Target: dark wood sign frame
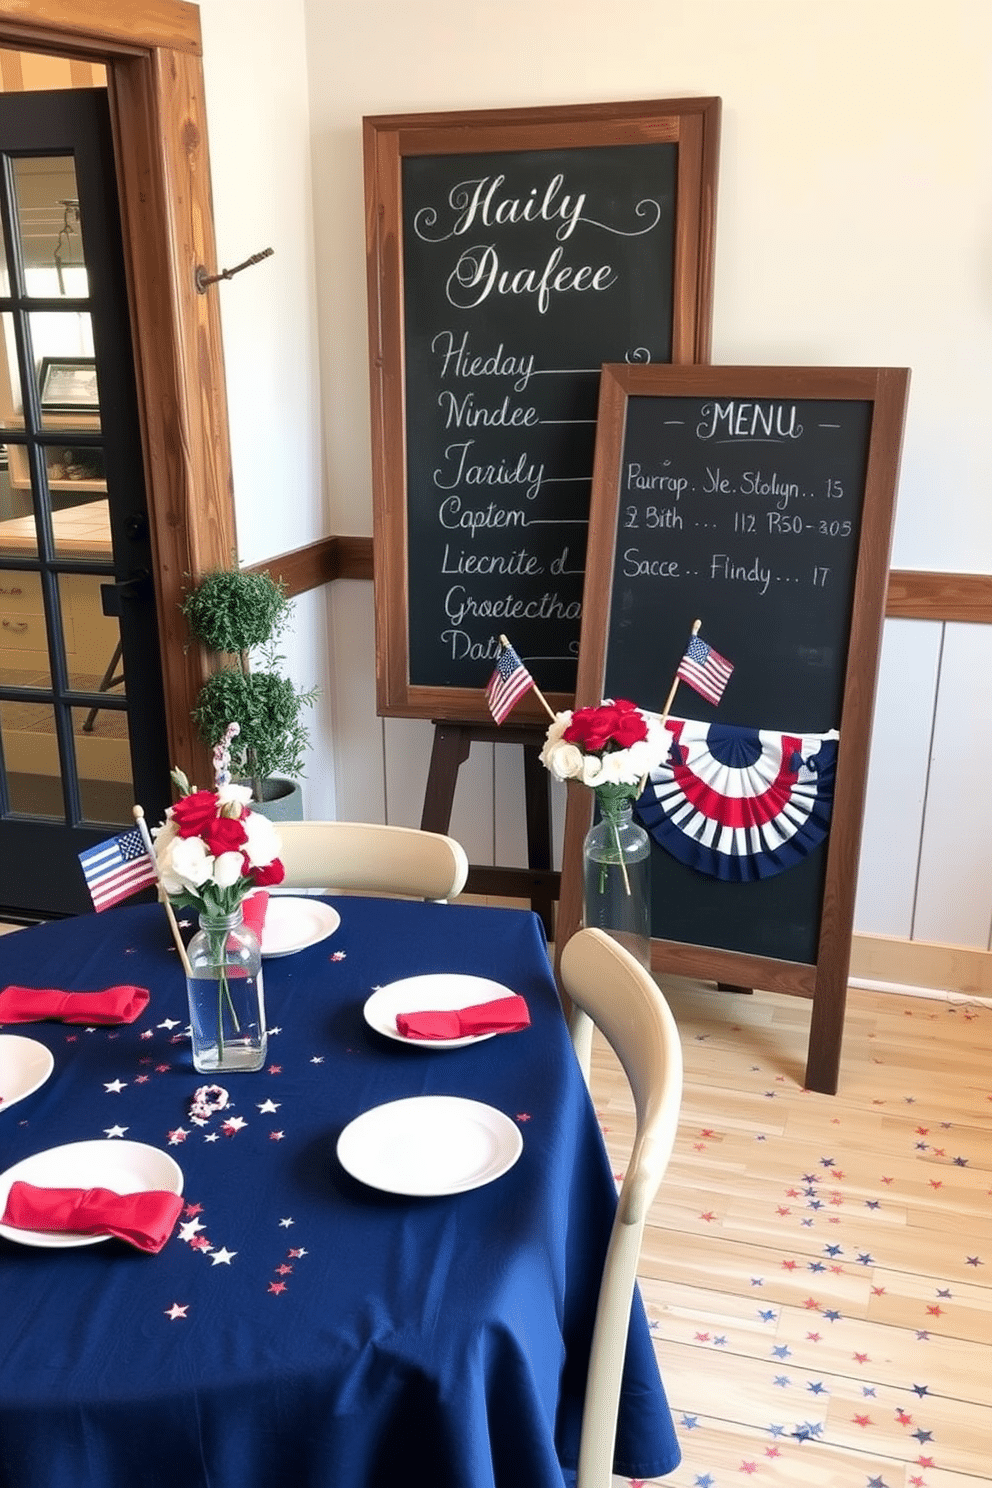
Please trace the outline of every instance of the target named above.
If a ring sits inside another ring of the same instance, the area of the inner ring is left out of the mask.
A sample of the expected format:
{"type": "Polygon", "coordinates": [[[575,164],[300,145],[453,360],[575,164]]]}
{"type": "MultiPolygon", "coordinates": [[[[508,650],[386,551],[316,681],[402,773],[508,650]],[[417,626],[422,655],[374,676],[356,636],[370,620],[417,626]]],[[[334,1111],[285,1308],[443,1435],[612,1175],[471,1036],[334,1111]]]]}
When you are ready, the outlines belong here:
{"type": "MultiPolygon", "coordinates": [[[[404,162],[429,157],[592,150],[601,146],[677,145],[672,236],[667,248],[675,265],[671,284],[658,283],[658,298],[671,321],[671,362],[705,361],[709,352],[713,241],[720,102],[716,97],[645,102],[372,117],[364,121],[373,487],[377,700],[379,715],[490,722],[483,691],[493,662],[480,661],[478,685],[417,685],[410,678],[411,645],[407,427],[410,388],[405,337],[404,162]]],[[[532,696],[522,701],[514,716],[519,723],[536,722],[544,715],[532,696]]],[[[546,689],[551,703],[562,708],[571,702],[571,693],[546,689]]],[[[494,637],[504,629],[515,644],[512,620],[492,620],[494,637]]],[[[582,315],[582,295],[575,295],[575,315],[582,315]]],[[[639,286],[638,293],[653,293],[654,285],[639,286]]]]}
{"type": "MultiPolygon", "coordinates": [[[[837,1088],[867,766],[882,627],[901,439],[909,376],[906,369],[713,367],[604,367],[602,375],[576,702],[581,706],[593,705],[612,690],[607,665],[621,504],[629,399],[660,399],[656,454],[665,454],[664,419],[673,399],[776,400],[856,400],[869,406],[867,451],[844,672],[837,678],[841,717],[819,725],[840,730],[832,818],[827,840],[824,884],[812,963],[748,954],[722,947],[655,939],[652,943],[652,969],[742,988],[759,988],[811,998],[813,1003],[806,1079],[807,1088],[833,1094],[837,1088]]],[[[592,819],[593,793],[580,785],[568,785],[562,880],[556,938],[560,948],[582,921],[581,843],[592,819]]],[[[667,675],[644,678],[644,695],[632,699],[643,706],[661,709],[695,616],[680,610],[676,628],[685,635],[675,648],[667,675]]],[[[709,705],[683,686],[671,711],[707,718],[709,705]]],[[[705,614],[703,636],[734,661],[733,636],[706,635],[705,614]]],[[[758,727],[787,727],[784,722],[735,719],[723,705],[716,716],[758,727]]],[[[666,606],[678,606],[677,586],[664,589],[666,606]]]]}

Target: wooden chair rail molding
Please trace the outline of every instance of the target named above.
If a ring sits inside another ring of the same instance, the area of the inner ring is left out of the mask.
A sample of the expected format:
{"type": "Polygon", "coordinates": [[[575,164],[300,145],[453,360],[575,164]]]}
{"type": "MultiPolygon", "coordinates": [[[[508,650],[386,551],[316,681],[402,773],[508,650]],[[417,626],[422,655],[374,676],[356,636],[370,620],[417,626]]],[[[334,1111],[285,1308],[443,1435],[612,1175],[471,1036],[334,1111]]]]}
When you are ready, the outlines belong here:
{"type": "MultiPolygon", "coordinates": [[[[886,617],[966,623],[992,623],[992,574],[893,570],[889,575],[886,609],[886,617]]],[[[337,579],[373,580],[373,550],[371,537],[351,536],[333,536],[250,566],[246,572],[270,571],[274,577],[283,577],[289,598],[337,579]]]]}

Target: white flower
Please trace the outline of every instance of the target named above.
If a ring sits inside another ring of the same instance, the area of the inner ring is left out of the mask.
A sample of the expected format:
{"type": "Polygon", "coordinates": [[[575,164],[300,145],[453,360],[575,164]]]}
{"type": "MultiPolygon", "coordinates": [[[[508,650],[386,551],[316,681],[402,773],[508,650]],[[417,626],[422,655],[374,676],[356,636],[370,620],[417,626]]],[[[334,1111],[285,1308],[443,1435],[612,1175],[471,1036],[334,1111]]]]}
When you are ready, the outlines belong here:
{"type": "Polygon", "coordinates": [[[219,887],[225,888],[234,885],[242,875],[243,869],[243,857],[241,851],[230,851],[218,855],[213,861],[213,882],[219,887]]]}
{"type": "Polygon", "coordinates": [[[575,745],[567,741],[561,740],[553,744],[546,744],[541,756],[542,761],[552,774],[559,780],[566,780],[580,777],[582,773],[584,757],[581,750],[575,745]]]}
{"type": "Polygon", "coordinates": [[[241,820],[248,837],[243,849],[252,865],[256,867],[266,866],[278,857],[281,845],[277,831],[269,819],[258,813],[248,813],[241,820]]]}
{"type": "Polygon", "coordinates": [[[236,803],[246,807],[252,798],[251,788],[247,786],[240,786],[227,783],[216,787],[216,791],[219,807],[232,803],[236,803]]]}
{"type": "Polygon", "coordinates": [[[172,894],[191,892],[210,880],[215,860],[207,851],[203,840],[198,837],[176,838],[167,845],[164,856],[159,860],[162,882],[167,893],[172,894]]]}
{"type": "Polygon", "coordinates": [[[164,823],[151,829],[151,834],[155,844],[155,849],[157,858],[162,853],[167,845],[178,836],[178,829],[172,819],[172,807],[167,810],[167,818],[164,823]]]}
{"type": "Polygon", "coordinates": [[[546,732],[545,749],[556,744],[562,737],[565,731],[572,721],[573,714],[571,710],[566,711],[555,714],[553,719],[546,732]]]}
{"type": "Polygon", "coordinates": [[[603,757],[593,754],[583,756],[583,764],[581,778],[584,784],[592,787],[608,783],[611,777],[604,768],[604,760],[610,756],[603,757]]]}

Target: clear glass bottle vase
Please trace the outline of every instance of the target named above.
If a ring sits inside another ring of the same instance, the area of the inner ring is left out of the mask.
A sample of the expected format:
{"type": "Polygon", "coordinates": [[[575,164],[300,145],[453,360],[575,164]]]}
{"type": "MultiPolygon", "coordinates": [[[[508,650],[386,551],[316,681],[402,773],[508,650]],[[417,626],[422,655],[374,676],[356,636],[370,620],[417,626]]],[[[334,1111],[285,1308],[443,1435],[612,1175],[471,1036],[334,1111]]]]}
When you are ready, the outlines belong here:
{"type": "Polygon", "coordinates": [[[188,946],[189,972],[187,979],[194,1069],[206,1073],[260,1070],[265,1061],[267,1047],[261,954],[258,938],[242,921],[241,907],[226,916],[199,915],[199,929],[188,946]]]}
{"type": "Polygon", "coordinates": [[[649,835],[633,820],[630,798],[620,802],[600,803],[603,815],[587,832],[583,847],[583,902],[585,927],[600,927],[628,949],[642,965],[650,970],[650,882],[651,852],[649,835]]]}

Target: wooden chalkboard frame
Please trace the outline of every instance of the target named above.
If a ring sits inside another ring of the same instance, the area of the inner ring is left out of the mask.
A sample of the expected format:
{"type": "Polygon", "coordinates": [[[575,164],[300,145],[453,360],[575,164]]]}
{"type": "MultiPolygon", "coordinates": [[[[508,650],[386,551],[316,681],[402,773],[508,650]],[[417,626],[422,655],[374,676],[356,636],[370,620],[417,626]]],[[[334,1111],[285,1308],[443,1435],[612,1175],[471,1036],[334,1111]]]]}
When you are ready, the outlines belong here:
{"type": "MultiPolygon", "coordinates": [[[[704,361],[708,358],[720,100],[714,97],[671,100],[369,117],[364,122],[365,179],[372,437],[377,704],[379,715],[489,722],[483,690],[492,665],[481,668],[478,687],[411,685],[406,445],[407,377],[404,347],[404,269],[402,167],[406,156],[453,155],[670,143],[678,145],[672,251],[674,262],[671,309],[673,362],[704,361]]],[[[532,696],[520,702],[515,715],[519,723],[538,722],[544,714],[532,696]]],[[[558,708],[570,705],[572,694],[549,692],[549,701],[558,708]]]]}
{"type": "MultiPolygon", "coordinates": [[[[606,669],[628,402],[631,397],[676,398],[858,400],[869,404],[871,417],[842,702],[833,812],[826,848],[825,878],[815,963],[780,960],[727,949],[653,939],[652,966],[655,971],[808,997],[813,1001],[805,1084],[811,1089],[833,1094],[837,1087],[869,747],[882,628],[901,440],[909,377],[906,369],[715,367],[632,367],[609,365],[602,372],[576,703],[580,706],[596,704],[609,684],[606,669]]],[[[555,938],[560,948],[582,922],[581,845],[592,818],[593,793],[579,785],[568,785],[561,896],[555,938]]],[[[678,715],[684,702],[681,691],[672,711],[678,715]]],[[[722,646],[733,660],[732,636],[722,646]]],[[[686,640],[694,617],[686,619],[686,640]]]]}

